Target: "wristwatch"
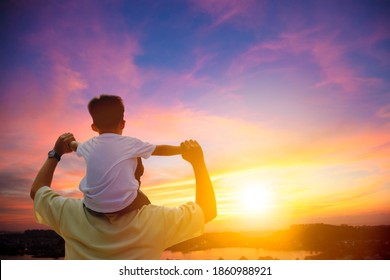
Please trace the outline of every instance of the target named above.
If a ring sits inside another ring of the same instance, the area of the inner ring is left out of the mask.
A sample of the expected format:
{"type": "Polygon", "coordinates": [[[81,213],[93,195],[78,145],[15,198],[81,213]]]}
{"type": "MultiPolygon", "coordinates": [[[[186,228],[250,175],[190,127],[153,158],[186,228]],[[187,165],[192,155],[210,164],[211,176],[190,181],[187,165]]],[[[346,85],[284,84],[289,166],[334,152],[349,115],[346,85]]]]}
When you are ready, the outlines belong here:
{"type": "Polygon", "coordinates": [[[48,152],[48,158],[55,158],[59,161],[61,160],[61,156],[54,150],[52,150],[48,152]]]}

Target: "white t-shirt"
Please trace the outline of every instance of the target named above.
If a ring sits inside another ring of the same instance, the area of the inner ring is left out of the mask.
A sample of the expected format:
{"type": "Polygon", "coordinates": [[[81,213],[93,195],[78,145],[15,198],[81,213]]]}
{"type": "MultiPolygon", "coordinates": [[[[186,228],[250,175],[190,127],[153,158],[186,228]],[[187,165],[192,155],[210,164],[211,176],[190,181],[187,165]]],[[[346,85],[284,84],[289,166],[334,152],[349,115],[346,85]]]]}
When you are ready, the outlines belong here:
{"type": "Polygon", "coordinates": [[[134,173],[137,166],[137,157],[147,158],[151,156],[156,147],[155,145],[130,137],[112,133],[104,133],[85,142],[80,144],[77,149],[77,155],[86,159],[86,175],[82,180],[80,184],[80,189],[84,194],[84,204],[89,208],[97,212],[106,213],[110,213],[118,211],[126,207],[132,203],[137,196],[138,182],[134,177],[134,173]]]}

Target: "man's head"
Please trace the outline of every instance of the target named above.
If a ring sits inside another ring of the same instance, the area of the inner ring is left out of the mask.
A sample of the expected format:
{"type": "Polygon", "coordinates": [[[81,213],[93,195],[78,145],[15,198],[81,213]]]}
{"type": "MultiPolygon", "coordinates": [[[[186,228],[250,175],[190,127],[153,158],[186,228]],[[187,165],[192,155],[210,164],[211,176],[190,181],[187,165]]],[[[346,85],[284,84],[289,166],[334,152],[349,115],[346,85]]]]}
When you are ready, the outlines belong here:
{"type": "Polygon", "coordinates": [[[118,132],[123,130],[125,122],[124,119],[124,106],[122,98],[118,96],[110,95],[101,95],[94,98],[89,102],[88,107],[89,112],[93,120],[92,129],[100,133],[111,132],[118,132]]]}

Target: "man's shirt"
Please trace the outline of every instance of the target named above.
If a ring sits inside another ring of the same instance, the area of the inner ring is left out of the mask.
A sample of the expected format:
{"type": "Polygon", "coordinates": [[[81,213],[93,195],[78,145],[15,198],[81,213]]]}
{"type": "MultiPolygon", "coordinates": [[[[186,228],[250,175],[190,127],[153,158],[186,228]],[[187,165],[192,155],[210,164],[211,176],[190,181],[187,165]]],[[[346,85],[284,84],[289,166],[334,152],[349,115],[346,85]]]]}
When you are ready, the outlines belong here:
{"type": "Polygon", "coordinates": [[[201,235],[204,227],[204,215],[200,206],[192,202],[176,207],[169,207],[153,205],[147,205],[138,210],[123,214],[93,214],[86,208],[81,199],[66,198],[56,193],[48,187],[42,187],[36,193],[34,201],[35,214],[38,222],[49,226],[65,240],[65,259],[160,259],[162,253],[166,248],[183,241],[201,235]]]}

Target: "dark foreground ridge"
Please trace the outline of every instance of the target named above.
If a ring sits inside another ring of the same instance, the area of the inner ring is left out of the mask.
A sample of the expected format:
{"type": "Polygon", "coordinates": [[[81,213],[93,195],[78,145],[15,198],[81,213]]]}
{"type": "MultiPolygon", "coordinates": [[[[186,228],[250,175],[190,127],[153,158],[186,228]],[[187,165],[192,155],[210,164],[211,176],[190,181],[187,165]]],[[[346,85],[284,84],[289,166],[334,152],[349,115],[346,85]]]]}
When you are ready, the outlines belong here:
{"type": "Polygon", "coordinates": [[[51,258],[55,259],[64,257],[65,253],[65,247],[64,240],[55,232],[51,230],[27,230],[23,233],[8,233],[4,232],[0,234],[0,255],[11,256],[31,255],[36,258],[51,258]]]}
{"type": "MultiPolygon", "coordinates": [[[[390,260],[390,225],[372,226],[359,226],[316,224],[307,224],[305,225],[294,225],[286,230],[281,230],[264,233],[236,233],[232,232],[206,233],[201,236],[178,244],[166,250],[184,252],[204,250],[215,248],[229,248],[233,247],[248,248],[259,248],[284,251],[293,250],[305,250],[313,252],[305,259],[334,260],[344,259],[357,260],[373,259],[378,260],[390,260]]],[[[7,256],[30,255],[39,258],[64,258],[64,240],[52,230],[28,230],[23,233],[0,233],[0,255],[7,256]]]]}

